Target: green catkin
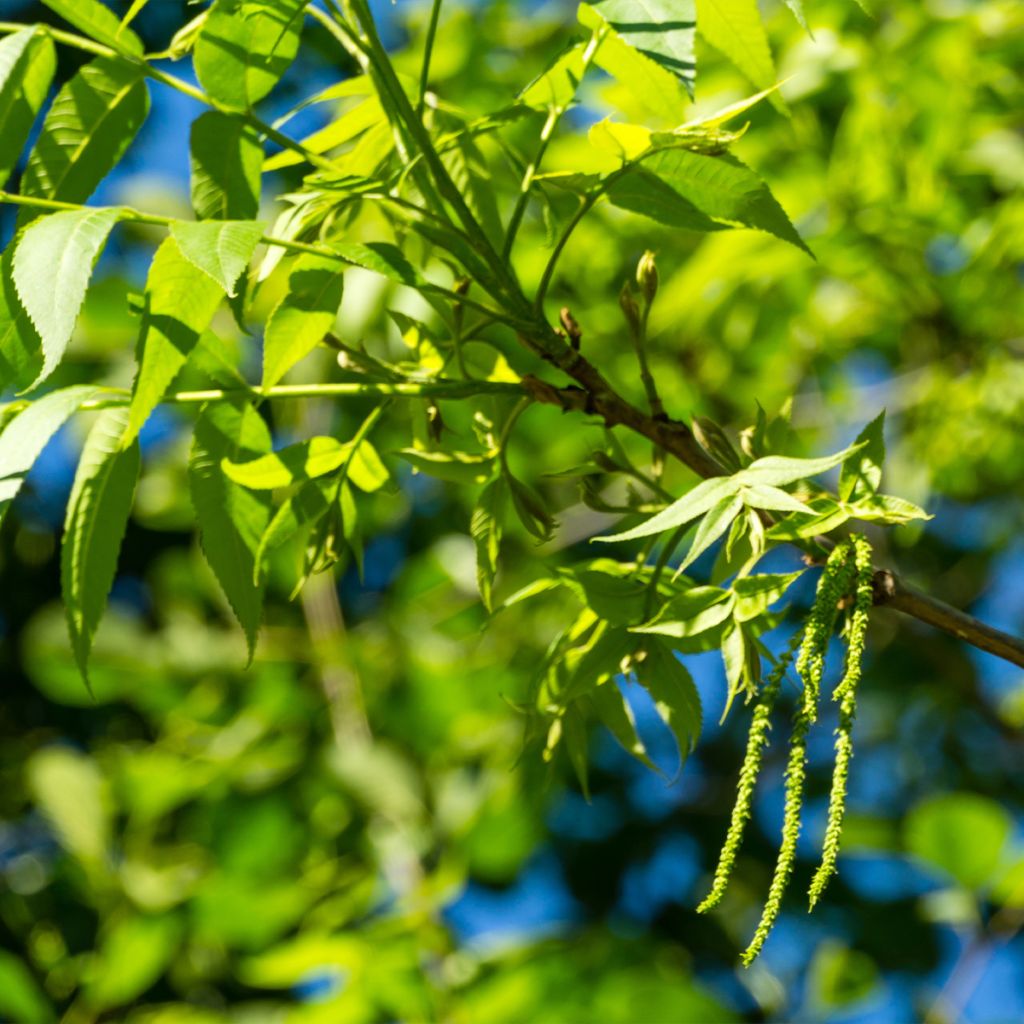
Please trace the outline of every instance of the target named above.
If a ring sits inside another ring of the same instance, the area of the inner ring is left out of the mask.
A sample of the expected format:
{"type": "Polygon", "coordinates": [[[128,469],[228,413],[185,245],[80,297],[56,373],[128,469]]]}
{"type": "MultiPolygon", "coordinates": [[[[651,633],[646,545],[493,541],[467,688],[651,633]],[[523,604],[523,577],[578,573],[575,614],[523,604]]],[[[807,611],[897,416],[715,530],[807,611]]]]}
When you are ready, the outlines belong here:
{"type": "Polygon", "coordinates": [[[820,579],[796,664],[804,684],[803,697],[794,716],[786,774],[785,801],[781,844],[768,896],[756,931],[740,961],[748,967],[758,956],[780,913],[783,897],[794,867],[799,836],[806,775],[807,733],[817,717],[818,701],[827,648],[839,611],[839,604],[849,587],[854,571],[854,546],[849,540],[836,547],[830,556],[820,579]]]}
{"type": "Polygon", "coordinates": [[[750,818],[757,779],[762,765],[763,753],[769,742],[770,717],[786,673],[802,637],[802,631],[798,630],[766,679],[753,712],[747,739],[746,750],[739,777],[737,795],[725,841],[722,848],[710,892],[696,910],[700,913],[707,912],[720,903],[726,891],[747,824],[750,818]]]}
{"type": "Polygon", "coordinates": [[[856,582],[855,602],[848,626],[846,669],[843,677],[834,690],[833,697],[840,705],[840,720],[836,733],[835,760],[821,864],[815,874],[809,889],[809,910],[813,910],[835,871],[845,810],[849,768],[853,754],[852,731],[856,710],[856,689],[860,679],[869,612],[873,602],[871,546],[865,537],[855,535],[852,539],[856,582]]]}

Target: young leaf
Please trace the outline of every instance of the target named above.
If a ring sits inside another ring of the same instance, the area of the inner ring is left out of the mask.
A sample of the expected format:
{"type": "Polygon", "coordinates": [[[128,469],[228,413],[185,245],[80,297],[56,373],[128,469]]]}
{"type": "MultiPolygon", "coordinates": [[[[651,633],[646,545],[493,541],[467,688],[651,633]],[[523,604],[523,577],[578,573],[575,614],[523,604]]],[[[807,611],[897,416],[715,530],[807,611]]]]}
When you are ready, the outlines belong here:
{"type": "MultiPolygon", "coordinates": [[[[98,185],[117,164],[143,124],[149,109],[149,96],[146,82],[139,68],[120,59],[101,57],[81,68],[59,92],[46,116],[40,136],[33,149],[21,182],[21,191],[24,196],[80,203],[87,201],[98,185]]],[[[33,216],[23,211],[22,224],[33,216]]]]}
{"type": "Polygon", "coordinates": [[[743,501],[738,495],[721,499],[702,519],[694,537],[692,544],[678,571],[682,572],[730,528],[734,519],[743,508],[743,501]]]}
{"type": "Polygon", "coordinates": [[[274,88],[297,54],[304,10],[307,0],[216,0],[195,44],[194,55],[196,73],[203,88],[216,105],[228,110],[247,111],[274,88]]]}
{"type": "Polygon", "coordinates": [[[784,511],[802,513],[812,513],[811,508],[803,502],[782,489],[762,484],[754,484],[743,488],[740,493],[743,502],[750,508],[774,511],[784,511]]]}
{"type": "Polygon", "coordinates": [[[337,480],[319,478],[307,481],[299,487],[279,506],[262,535],[254,558],[254,584],[258,584],[264,570],[265,563],[270,553],[292,538],[315,525],[329,509],[337,488],[337,480]]]}
{"type": "Polygon", "coordinates": [[[295,264],[288,278],[288,290],[271,314],[265,331],[263,355],[263,388],[270,387],[279,382],[288,371],[318,345],[334,325],[342,299],[344,278],[341,267],[336,260],[305,254],[295,264]]]}
{"type": "Polygon", "coordinates": [[[904,499],[895,496],[876,494],[846,509],[849,515],[863,521],[877,521],[892,524],[902,524],[919,519],[928,520],[934,518],[918,506],[904,499]]]}
{"type": "Polygon", "coordinates": [[[631,632],[665,635],[679,639],[698,635],[719,625],[732,615],[735,602],[735,595],[728,590],[709,586],[700,586],[691,588],[674,597],[663,606],[654,620],[642,626],[634,627],[631,632]]]}
{"type": "Polygon", "coordinates": [[[374,493],[386,485],[390,479],[390,474],[372,443],[364,439],[353,451],[349,445],[351,453],[345,472],[346,479],[365,493],[374,493]]]}
{"type": "Polygon", "coordinates": [[[141,56],[144,51],[142,40],[126,24],[122,24],[114,13],[99,0],[42,0],[45,5],[72,25],[91,38],[113,49],[136,56],[141,56]]]}
{"type": "Polygon", "coordinates": [[[4,185],[17,164],[36,118],[45,100],[56,69],[56,55],[52,39],[39,25],[24,29],[0,40],[0,136],[4,141],[0,154],[0,188],[4,185]]]}
{"type": "Polygon", "coordinates": [[[61,554],[61,582],[68,629],[75,658],[83,678],[88,686],[88,660],[94,635],[106,606],[131,508],[140,467],[140,450],[137,442],[126,449],[120,449],[120,441],[127,419],[127,408],[116,408],[102,413],[90,432],[80,458],[67,508],[61,554]]]}
{"type": "Polygon", "coordinates": [[[256,248],[263,236],[265,225],[254,221],[236,221],[208,220],[204,221],[174,221],[170,229],[181,253],[187,260],[213,280],[231,297],[236,296],[236,284],[248,267],[256,248]]]}
{"type": "Polygon", "coordinates": [[[482,601],[488,612],[493,611],[492,598],[494,580],[497,572],[500,547],[504,529],[504,519],[508,498],[508,488],[504,475],[498,474],[485,486],[478,499],[471,518],[470,531],[476,550],[477,578],[482,601]]]}
{"type": "Polygon", "coordinates": [[[584,717],[575,705],[569,705],[561,719],[561,735],[564,740],[569,759],[586,800],[590,800],[588,773],[589,769],[588,738],[584,717]]]}
{"type": "Polygon", "coordinates": [[[613,679],[609,678],[587,693],[599,718],[624,750],[651,770],[659,771],[648,755],[645,745],[637,733],[635,718],[633,712],[613,679]]]}
{"type": "Polygon", "coordinates": [[[760,486],[781,487],[816,476],[841,464],[863,445],[859,442],[831,456],[813,459],[803,459],[780,456],[768,456],[757,460],[733,478],[745,486],[760,486]]]}
{"type": "Polygon", "coordinates": [[[125,440],[126,446],[134,439],[199,340],[200,336],[209,326],[224,295],[220,285],[183,256],[174,237],[168,237],[157,250],[148,275],[145,307],[140,342],[140,364],[134,387],[125,440]]]}
{"type": "Polygon", "coordinates": [[[702,729],[702,707],[700,697],[691,675],[670,647],[653,639],[646,645],[644,657],[635,659],[634,669],[638,682],[649,692],[659,716],[675,737],[680,758],[678,774],[682,771],[688,756],[695,748],[702,729]]]}
{"type": "Polygon", "coordinates": [[[189,485],[204,554],[246,636],[251,661],[262,612],[263,588],[253,583],[256,573],[255,555],[269,523],[271,508],[269,495],[257,493],[237,485],[227,478],[221,468],[223,461],[249,457],[258,457],[271,449],[270,433],[262,417],[250,406],[219,403],[206,406],[197,421],[189,466],[189,485]]]}
{"type": "Polygon", "coordinates": [[[732,589],[736,595],[735,617],[738,622],[749,621],[764,613],[773,604],[782,597],[788,588],[803,574],[803,570],[788,574],[762,574],[740,578],[734,582],[732,589]]]}
{"type": "Polygon", "coordinates": [[[237,484],[253,490],[269,490],[288,486],[294,483],[318,478],[333,472],[345,464],[351,452],[351,445],[329,437],[315,437],[253,460],[240,462],[226,458],[222,466],[224,473],[237,484]]]}
{"type": "Polygon", "coordinates": [[[855,443],[861,445],[843,462],[839,482],[839,497],[845,502],[860,502],[875,495],[881,482],[882,472],[885,456],[884,426],[885,420],[884,409],[858,436],[855,443]]]}
{"type": "Polygon", "coordinates": [[[87,401],[96,396],[100,389],[90,385],[79,385],[52,392],[32,402],[12,419],[0,435],[0,523],[13,499],[17,496],[24,478],[46,445],[66,421],[87,401]]]}
{"type": "Polygon", "coordinates": [[[264,152],[257,132],[239,117],[216,111],[208,111],[194,121],[190,131],[191,194],[193,209],[198,219],[251,220],[257,216],[259,209],[264,152]]]}
{"type": "MultiPolygon", "coordinates": [[[[768,89],[776,83],[776,73],[763,21],[756,0],[697,0],[697,28],[705,40],[727,57],[758,89],[768,89]]],[[[773,93],[770,100],[781,110],[786,109],[777,93],[773,93]]]]}
{"type": "Polygon", "coordinates": [[[13,279],[19,298],[40,336],[43,355],[43,364],[35,384],[46,377],[59,365],[70,339],[85,297],[92,271],[110,232],[122,215],[116,207],[58,212],[35,220],[20,236],[13,257],[13,279]]]}
{"type": "Polygon", "coordinates": [[[716,477],[703,481],[671,505],[642,524],[632,529],[616,535],[594,538],[595,541],[610,543],[635,539],[675,529],[703,515],[722,501],[736,495],[740,487],[735,478],[716,477]]]}
{"type": "Polygon", "coordinates": [[[412,265],[394,244],[372,242],[367,244],[348,242],[330,241],[330,248],[344,261],[381,275],[397,283],[419,288],[424,283],[412,265]]]}
{"type": "Polygon", "coordinates": [[[554,107],[566,107],[571,104],[584,73],[583,56],[587,44],[579,43],[564,52],[552,63],[550,67],[530,83],[519,95],[519,102],[533,108],[544,110],[554,107]]]}

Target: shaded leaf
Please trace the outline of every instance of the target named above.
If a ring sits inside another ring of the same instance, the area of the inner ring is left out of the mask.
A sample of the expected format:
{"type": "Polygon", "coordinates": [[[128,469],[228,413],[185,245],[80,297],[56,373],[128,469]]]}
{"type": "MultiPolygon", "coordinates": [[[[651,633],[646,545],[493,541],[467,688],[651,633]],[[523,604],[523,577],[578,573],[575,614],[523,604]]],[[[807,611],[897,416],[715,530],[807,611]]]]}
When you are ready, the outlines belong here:
{"type": "Polygon", "coordinates": [[[208,111],[193,121],[190,131],[191,195],[193,209],[197,219],[250,220],[256,217],[259,211],[264,152],[257,132],[239,117],[217,111],[208,111]]]}
{"type": "Polygon", "coordinates": [[[140,57],[144,51],[142,40],[108,8],[98,0],[41,0],[45,5],[72,25],[91,38],[116,50],[140,57]]]}
{"type": "Polygon", "coordinates": [[[262,613],[264,588],[253,583],[256,573],[255,556],[270,520],[271,508],[269,496],[242,487],[227,478],[221,467],[224,461],[259,456],[270,450],[270,433],[263,419],[252,407],[219,403],[205,406],[196,425],[188,472],[191,497],[197,520],[203,552],[246,636],[251,661],[262,613]]]}
{"type": "MultiPolygon", "coordinates": [[[[61,89],[47,113],[40,136],[31,153],[21,183],[21,193],[26,196],[84,204],[99,184],[118,163],[144,122],[149,109],[149,96],[146,82],[139,68],[120,59],[101,57],[81,68],[61,89]]],[[[33,218],[33,214],[22,210],[21,224],[33,218]]]]}
{"type": "Polygon", "coordinates": [[[0,136],[3,140],[3,146],[0,150],[0,188],[4,185],[17,165],[36,118],[45,100],[56,69],[56,54],[52,38],[38,25],[24,29],[0,40],[0,136]]]}
{"type": "Polygon", "coordinates": [[[125,435],[125,445],[133,440],[184,364],[204,331],[208,328],[223,298],[223,290],[215,281],[183,256],[175,239],[168,236],[157,250],[148,275],[140,343],[139,368],[134,386],[129,420],[125,435]]]}
{"type": "Polygon", "coordinates": [[[61,554],[61,584],[67,622],[73,652],[81,674],[88,685],[88,660],[94,635],[104,611],[115,574],[118,557],[131,509],[140,467],[140,450],[137,442],[122,450],[119,443],[127,421],[128,409],[118,408],[102,413],[90,433],[80,458],[67,508],[61,554]]]}
{"type": "Polygon", "coordinates": [[[875,495],[880,485],[885,457],[884,425],[886,420],[884,409],[856,438],[855,444],[860,445],[842,464],[838,490],[840,499],[845,502],[860,502],[875,495]]]}

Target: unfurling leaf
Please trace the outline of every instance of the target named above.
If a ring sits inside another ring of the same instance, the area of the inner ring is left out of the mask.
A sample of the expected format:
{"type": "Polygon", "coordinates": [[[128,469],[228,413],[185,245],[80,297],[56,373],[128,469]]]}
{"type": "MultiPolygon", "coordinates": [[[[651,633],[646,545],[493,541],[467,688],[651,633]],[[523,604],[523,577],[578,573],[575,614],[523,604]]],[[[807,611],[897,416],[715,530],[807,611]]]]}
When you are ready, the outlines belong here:
{"type": "Polygon", "coordinates": [[[508,499],[508,488],[504,476],[499,474],[488,483],[479,496],[471,518],[470,532],[475,544],[478,585],[483,603],[488,612],[493,610],[492,600],[494,580],[497,572],[501,542],[504,530],[504,517],[508,499]]]}
{"type": "Polygon", "coordinates": [[[88,686],[88,660],[94,635],[106,606],[131,508],[140,467],[140,451],[137,441],[125,450],[119,445],[127,420],[128,408],[115,408],[102,413],[90,433],[80,458],[67,508],[61,555],[61,582],[69,635],[79,669],[88,686]]]}

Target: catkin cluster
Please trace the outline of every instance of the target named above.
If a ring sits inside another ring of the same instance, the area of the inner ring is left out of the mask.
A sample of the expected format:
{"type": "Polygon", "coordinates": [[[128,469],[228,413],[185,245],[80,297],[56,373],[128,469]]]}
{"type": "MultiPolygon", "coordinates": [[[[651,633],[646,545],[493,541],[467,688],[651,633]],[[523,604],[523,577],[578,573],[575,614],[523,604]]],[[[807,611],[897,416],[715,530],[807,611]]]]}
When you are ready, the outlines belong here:
{"type": "Polygon", "coordinates": [[[836,868],[852,750],[852,727],[856,709],[856,688],[860,678],[868,616],[872,601],[871,546],[865,538],[855,535],[833,549],[820,579],[811,611],[803,631],[798,631],[766,680],[754,710],[738,786],[737,798],[710,892],[698,909],[702,913],[718,905],[725,893],[752,808],[755,787],[770,729],[770,718],[786,672],[795,655],[795,666],[803,682],[803,691],[793,716],[785,781],[785,805],[780,848],[768,896],[755,934],[741,960],[748,967],[760,952],[780,912],[782,900],[796,860],[806,776],[807,733],[816,721],[828,647],[843,608],[851,603],[846,632],[846,654],[844,674],[831,695],[839,703],[840,719],[835,741],[836,756],[822,860],[810,887],[810,906],[812,910],[836,868]]]}

